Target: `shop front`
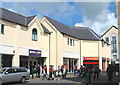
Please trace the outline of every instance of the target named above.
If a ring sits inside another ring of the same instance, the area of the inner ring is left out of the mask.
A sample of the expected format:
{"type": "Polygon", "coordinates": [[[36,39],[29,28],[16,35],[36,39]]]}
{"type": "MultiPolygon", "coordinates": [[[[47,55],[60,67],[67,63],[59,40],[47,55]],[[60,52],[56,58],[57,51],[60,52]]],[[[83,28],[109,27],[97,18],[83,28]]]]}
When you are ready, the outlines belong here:
{"type": "Polygon", "coordinates": [[[35,68],[35,64],[36,65],[40,64],[42,66],[46,64],[46,57],[41,57],[42,52],[39,50],[35,50],[29,49],[29,56],[20,56],[20,65],[21,67],[25,67],[29,69],[30,71],[30,75],[34,66],[35,68]]]}
{"type": "Polygon", "coordinates": [[[2,53],[1,58],[2,67],[12,67],[12,63],[13,55],[3,54],[2,53]]]}
{"type": "Polygon", "coordinates": [[[83,66],[86,66],[90,68],[91,70],[94,66],[99,65],[99,58],[97,57],[84,57],[83,64],[83,66]]]}
{"type": "Polygon", "coordinates": [[[78,68],[78,59],[76,58],[63,58],[63,65],[68,65],[68,72],[74,72],[74,66],[75,64],[78,68]]]}

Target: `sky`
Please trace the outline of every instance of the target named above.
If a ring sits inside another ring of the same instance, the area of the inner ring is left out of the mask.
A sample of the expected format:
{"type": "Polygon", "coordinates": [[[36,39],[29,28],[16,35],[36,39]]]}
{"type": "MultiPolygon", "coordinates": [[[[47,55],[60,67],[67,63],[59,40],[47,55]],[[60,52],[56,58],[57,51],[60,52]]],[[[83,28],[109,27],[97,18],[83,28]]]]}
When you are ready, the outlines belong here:
{"type": "Polygon", "coordinates": [[[73,26],[88,27],[94,30],[97,34],[101,36],[101,35],[113,25],[117,26],[116,8],[116,2],[113,1],[115,0],[113,0],[109,2],[2,2],[0,5],[0,7],[7,9],[20,14],[26,16],[30,16],[37,15],[40,20],[43,16],[47,16],[53,19],[57,20],[57,21],[69,26],[73,26]]]}

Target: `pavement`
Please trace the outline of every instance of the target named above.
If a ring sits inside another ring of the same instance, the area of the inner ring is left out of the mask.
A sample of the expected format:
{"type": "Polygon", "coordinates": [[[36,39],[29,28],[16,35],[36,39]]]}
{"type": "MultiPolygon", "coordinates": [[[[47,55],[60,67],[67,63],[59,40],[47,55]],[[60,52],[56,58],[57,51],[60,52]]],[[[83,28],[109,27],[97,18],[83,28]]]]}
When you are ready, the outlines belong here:
{"type": "Polygon", "coordinates": [[[66,79],[62,79],[58,80],[57,79],[56,77],[55,80],[42,80],[42,78],[37,78],[31,79],[30,77],[30,80],[27,80],[26,84],[16,83],[11,83],[8,85],[50,85],[48,84],[52,85],[50,84],[55,85],[53,84],[57,85],[55,84],[59,85],[63,84],[61,85],[120,85],[120,82],[118,80],[118,73],[115,77],[114,75],[112,82],[109,82],[107,78],[106,72],[101,72],[99,80],[95,79],[93,79],[93,75],[91,75],[91,83],[90,84],[86,84],[86,79],[84,78],[77,77],[77,78],[71,73],[67,74],[66,79]]]}

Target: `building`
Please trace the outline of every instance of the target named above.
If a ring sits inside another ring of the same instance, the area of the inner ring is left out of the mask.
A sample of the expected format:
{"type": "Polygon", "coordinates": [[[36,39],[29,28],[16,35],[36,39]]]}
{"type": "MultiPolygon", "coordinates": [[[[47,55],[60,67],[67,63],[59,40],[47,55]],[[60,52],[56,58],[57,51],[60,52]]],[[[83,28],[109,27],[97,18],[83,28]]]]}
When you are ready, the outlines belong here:
{"type": "Polygon", "coordinates": [[[69,71],[69,72],[73,72],[73,68],[76,64],[78,69],[81,65],[85,65],[90,67],[91,68],[95,65],[99,65],[100,69],[104,67],[104,70],[109,62],[110,55],[110,51],[109,47],[111,47],[103,41],[101,39],[93,30],[87,27],[83,27],[67,26],[53,19],[46,16],[44,16],[40,21],[37,16],[31,16],[27,17],[7,10],[2,8],[0,8],[0,10],[2,14],[2,16],[0,16],[1,21],[0,24],[1,26],[0,31],[1,29],[0,36],[0,61],[2,65],[2,67],[11,66],[22,66],[27,68],[31,70],[34,65],[39,64],[43,65],[47,65],[48,69],[50,65],[54,65],[55,69],[62,65],[68,65],[69,71]],[[103,58],[104,56],[107,60],[108,59],[105,64],[103,66],[103,58]],[[107,50],[109,52],[104,52],[107,50]]]}
{"type": "Polygon", "coordinates": [[[119,62],[118,51],[119,53],[118,46],[118,28],[115,26],[111,26],[102,36],[102,37],[106,42],[110,44],[111,50],[111,56],[112,62],[110,63],[114,64],[118,64],[119,62]]]}

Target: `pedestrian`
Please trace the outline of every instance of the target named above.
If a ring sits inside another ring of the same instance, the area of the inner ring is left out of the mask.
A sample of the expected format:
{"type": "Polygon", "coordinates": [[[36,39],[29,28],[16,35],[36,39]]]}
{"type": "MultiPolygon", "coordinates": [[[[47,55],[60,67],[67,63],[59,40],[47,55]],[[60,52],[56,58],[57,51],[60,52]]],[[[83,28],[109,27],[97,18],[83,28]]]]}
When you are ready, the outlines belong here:
{"type": "Polygon", "coordinates": [[[51,77],[53,81],[52,74],[53,76],[53,72],[52,67],[50,64],[49,72],[49,76],[48,80],[50,80],[51,77]]]}
{"type": "Polygon", "coordinates": [[[47,76],[47,66],[45,64],[44,69],[47,76]]]}
{"type": "Polygon", "coordinates": [[[43,69],[43,75],[42,79],[43,81],[45,77],[47,80],[47,78],[46,74],[47,76],[46,71],[46,66],[44,66],[43,69]]]}
{"type": "Polygon", "coordinates": [[[37,68],[37,77],[40,78],[40,65],[38,63],[37,68]]]}
{"type": "Polygon", "coordinates": [[[43,70],[41,64],[40,66],[40,76],[41,78],[43,74],[43,70]]]}
{"type": "Polygon", "coordinates": [[[84,72],[83,67],[81,64],[80,71],[80,77],[83,77],[83,70],[84,72]]]}
{"type": "Polygon", "coordinates": [[[37,71],[35,67],[33,67],[32,72],[32,80],[34,78],[37,71]]]}
{"type": "Polygon", "coordinates": [[[78,66],[74,65],[74,76],[76,73],[77,67],[78,66]]]}
{"type": "Polygon", "coordinates": [[[63,70],[63,79],[67,78],[66,77],[66,69],[64,65],[63,70]]]}
{"type": "Polygon", "coordinates": [[[108,78],[109,82],[111,82],[113,77],[113,71],[114,73],[113,67],[109,64],[106,71],[108,78]]]}
{"type": "Polygon", "coordinates": [[[99,76],[100,70],[98,66],[95,66],[93,70],[94,72],[94,79],[97,79],[95,78],[99,79],[99,76]]]}
{"type": "Polygon", "coordinates": [[[117,68],[114,64],[112,67],[113,67],[113,75],[116,76],[117,68]]]}

